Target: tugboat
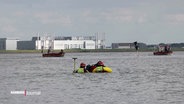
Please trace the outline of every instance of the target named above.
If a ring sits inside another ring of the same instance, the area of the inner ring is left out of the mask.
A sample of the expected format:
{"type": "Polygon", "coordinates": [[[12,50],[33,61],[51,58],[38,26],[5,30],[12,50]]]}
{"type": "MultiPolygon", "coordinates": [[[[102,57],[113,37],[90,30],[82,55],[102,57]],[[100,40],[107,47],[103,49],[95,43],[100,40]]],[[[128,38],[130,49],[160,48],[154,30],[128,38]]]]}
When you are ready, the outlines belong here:
{"type": "Polygon", "coordinates": [[[169,55],[173,53],[173,52],[170,47],[169,45],[160,45],[157,47],[157,51],[154,51],[153,54],[156,55],[169,55]]]}

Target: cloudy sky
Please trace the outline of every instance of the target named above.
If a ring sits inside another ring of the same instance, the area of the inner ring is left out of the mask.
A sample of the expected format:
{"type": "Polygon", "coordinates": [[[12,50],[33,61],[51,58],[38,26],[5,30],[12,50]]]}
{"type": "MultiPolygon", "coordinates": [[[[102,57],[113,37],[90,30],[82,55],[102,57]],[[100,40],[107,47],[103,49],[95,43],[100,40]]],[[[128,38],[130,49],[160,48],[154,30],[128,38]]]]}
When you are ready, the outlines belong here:
{"type": "Polygon", "coordinates": [[[21,40],[29,40],[38,33],[42,34],[40,35],[49,34],[55,36],[82,36],[93,35],[98,32],[106,34],[106,43],[108,44],[118,42],[131,42],[135,41],[142,42],[149,44],[166,43],[180,42],[184,42],[184,0],[0,0],[0,38],[9,37],[13,37],[18,38],[21,40]]]}

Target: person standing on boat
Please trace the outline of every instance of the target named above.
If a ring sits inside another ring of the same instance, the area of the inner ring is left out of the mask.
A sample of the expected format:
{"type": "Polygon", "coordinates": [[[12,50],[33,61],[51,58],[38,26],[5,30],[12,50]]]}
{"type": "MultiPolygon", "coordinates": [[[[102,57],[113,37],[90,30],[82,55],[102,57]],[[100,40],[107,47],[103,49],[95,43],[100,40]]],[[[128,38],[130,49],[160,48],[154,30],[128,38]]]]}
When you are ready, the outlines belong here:
{"type": "Polygon", "coordinates": [[[51,48],[50,46],[47,53],[50,53],[51,49],[51,48]]]}
{"type": "Polygon", "coordinates": [[[163,48],[165,48],[165,52],[168,52],[168,46],[167,45],[163,48]]]}
{"type": "Polygon", "coordinates": [[[60,53],[61,53],[65,52],[61,49],[60,53]]]}
{"type": "Polygon", "coordinates": [[[80,66],[80,68],[79,68],[73,72],[77,73],[83,73],[87,72],[85,68],[86,66],[86,64],[85,63],[81,63],[80,66]]]}
{"type": "Polygon", "coordinates": [[[169,45],[168,47],[168,51],[170,52],[171,51],[171,47],[169,45]]]}

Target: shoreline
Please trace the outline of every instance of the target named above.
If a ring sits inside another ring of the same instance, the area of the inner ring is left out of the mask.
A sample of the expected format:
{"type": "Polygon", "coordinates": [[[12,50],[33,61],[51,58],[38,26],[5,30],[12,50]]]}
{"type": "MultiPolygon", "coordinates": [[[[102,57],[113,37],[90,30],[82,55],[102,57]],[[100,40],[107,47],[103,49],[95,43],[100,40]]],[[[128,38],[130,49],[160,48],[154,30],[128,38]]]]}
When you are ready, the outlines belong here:
{"type": "MultiPolygon", "coordinates": [[[[94,52],[136,52],[136,50],[134,49],[65,49],[64,52],[67,53],[79,53],[94,52]]],[[[11,54],[16,53],[41,53],[41,50],[0,50],[0,54],[13,53],[11,54]]],[[[154,49],[139,49],[139,52],[154,52],[154,49]]],[[[184,51],[184,48],[172,48],[173,53],[175,51],[184,51]]],[[[53,50],[53,52],[60,52],[60,50],[53,50]]],[[[46,51],[48,50],[44,50],[44,53],[48,52],[46,51]]]]}

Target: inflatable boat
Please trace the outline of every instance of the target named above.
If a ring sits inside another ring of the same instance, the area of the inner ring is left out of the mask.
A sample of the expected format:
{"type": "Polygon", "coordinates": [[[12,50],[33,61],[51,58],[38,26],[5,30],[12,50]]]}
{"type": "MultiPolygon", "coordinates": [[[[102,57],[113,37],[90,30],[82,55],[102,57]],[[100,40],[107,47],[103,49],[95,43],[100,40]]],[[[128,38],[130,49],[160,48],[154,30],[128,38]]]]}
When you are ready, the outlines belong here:
{"type": "Polygon", "coordinates": [[[111,73],[112,72],[112,69],[106,66],[94,67],[93,66],[90,69],[85,69],[84,71],[82,67],[82,71],[81,71],[81,68],[79,68],[78,70],[74,70],[73,73],[111,73]],[[80,70],[80,71],[79,70],[80,70]]]}
{"type": "Polygon", "coordinates": [[[112,69],[104,65],[102,61],[99,61],[95,64],[90,65],[89,63],[86,67],[86,64],[82,62],[80,65],[80,66],[76,71],[75,68],[75,60],[78,58],[73,58],[74,60],[74,71],[72,72],[77,73],[111,73],[112,71],[112,69]]]}
{"type": "Polygon", "coordinates": [[[106,72],[107,73],[111,73],[112,71],[112,69],[106,66],[102,67],[103,70],[102,71],[97,69],[99,68],[97,67],[91,71],[94,73],[102,73],[106,72]]]}

